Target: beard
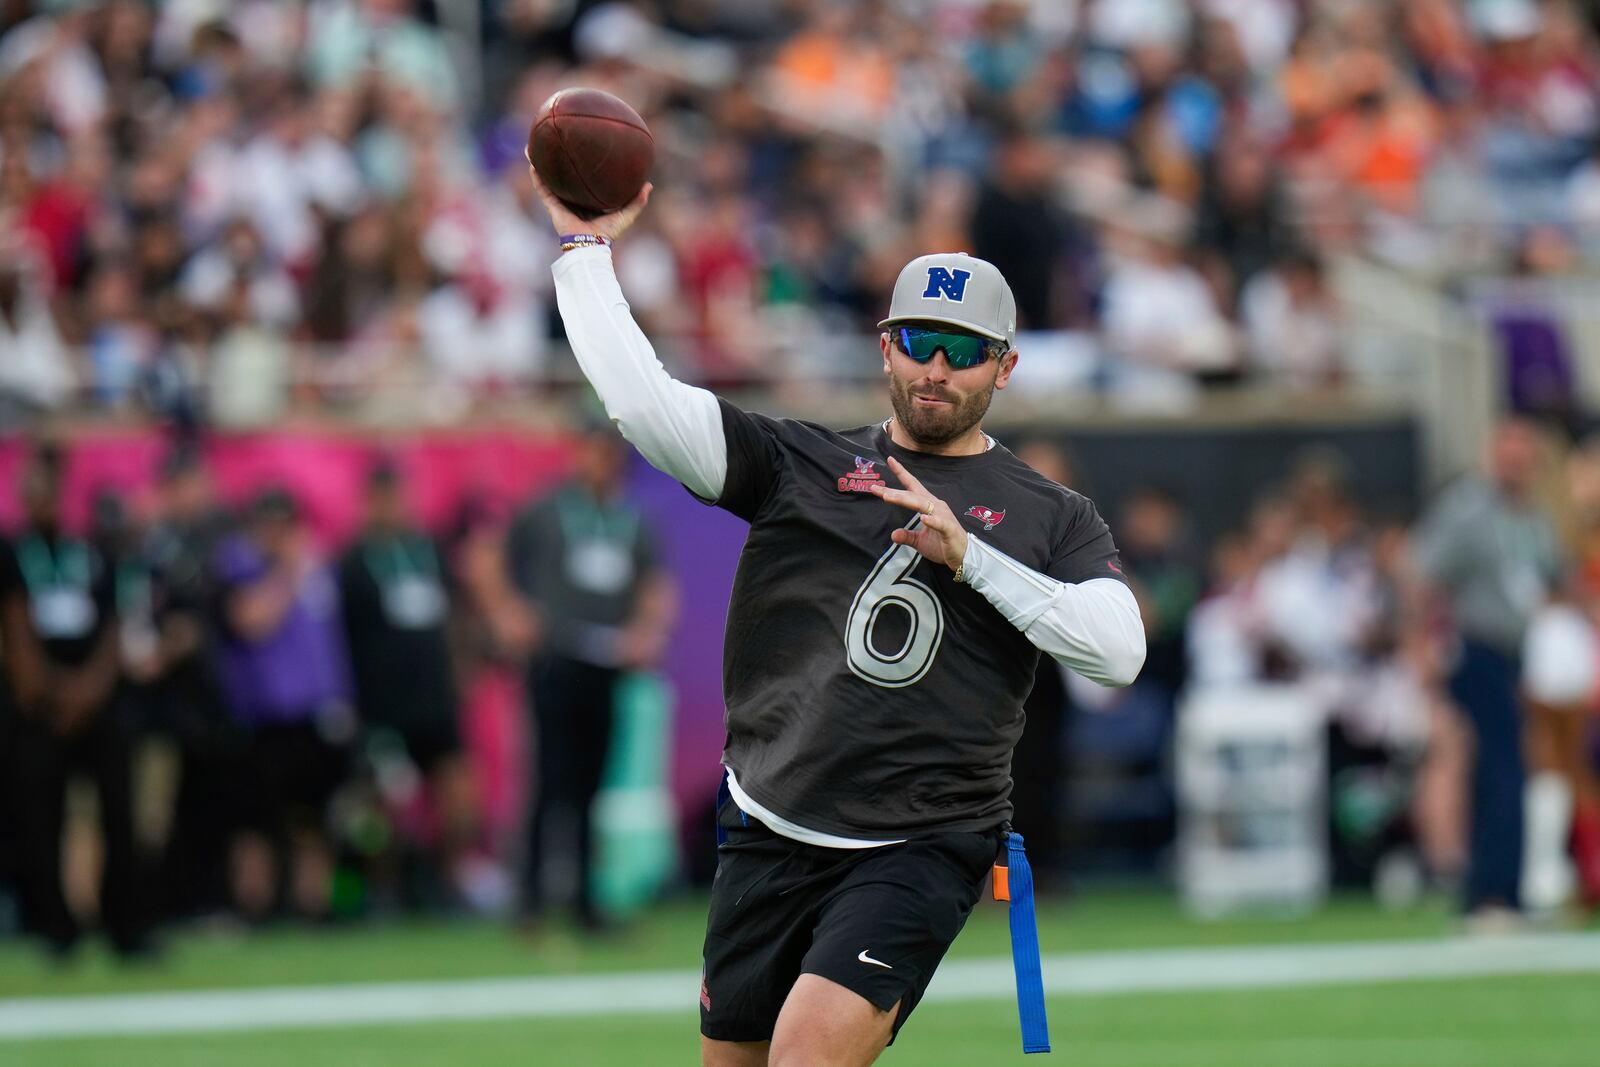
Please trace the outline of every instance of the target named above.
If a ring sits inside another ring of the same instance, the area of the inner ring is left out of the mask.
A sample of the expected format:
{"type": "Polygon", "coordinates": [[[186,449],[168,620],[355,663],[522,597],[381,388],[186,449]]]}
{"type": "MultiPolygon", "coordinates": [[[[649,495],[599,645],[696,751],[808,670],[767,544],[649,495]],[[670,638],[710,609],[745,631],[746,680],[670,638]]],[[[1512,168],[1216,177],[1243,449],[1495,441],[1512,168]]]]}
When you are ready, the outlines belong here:
{"type": "Polygon", "coordinates": [[[890,378],[891,401],[897,422],[917,444],[930,448],[941,447],[961,437],[980,423],[990,405],[995,387],[992,383],[965,396],[935,387],[924,387],[913,393],[911,385],[891,373],[890,378]],[[917,406],[913,396],[922,396],[950,402],[948,407],[932,408],[917,406]]]}

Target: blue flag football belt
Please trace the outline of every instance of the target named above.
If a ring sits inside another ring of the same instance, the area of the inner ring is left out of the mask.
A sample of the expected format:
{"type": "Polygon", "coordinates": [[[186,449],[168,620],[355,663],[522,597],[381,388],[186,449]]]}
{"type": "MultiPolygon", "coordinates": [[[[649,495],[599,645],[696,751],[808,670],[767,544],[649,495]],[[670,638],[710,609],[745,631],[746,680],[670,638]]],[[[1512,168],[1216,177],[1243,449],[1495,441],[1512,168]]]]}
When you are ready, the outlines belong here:
{"type": "MultiPolygon", "coordinates": [[[[993,893],[996,900],[1007,902],[1020,1025],[1024,1053],[1047,1053],[1051,1050],[1043,989],[1031,869],[1026,858],[1023,836],[1009,829],[1005,833],[1006,858],[1003,864],[996,862],[993,874],[993,893]]],[[[731,798],[725,771],[717,793],[717,811],[731,798]]],[[[726,842],[728,833],[717,820],[716,839],[719,847],[726,842]]]]}
{"type": "Polygon", "coordinates": [[[1046,1053],[1051,1050],[1043,988],[1032,877],[1021,834],[1008,830],[1005,834],[1006,857],[1004,864],[997,863],[994,870],[993,889],[995,899],[1007,902],[1020,1026],[1024,1053],[1046,1053]]]}

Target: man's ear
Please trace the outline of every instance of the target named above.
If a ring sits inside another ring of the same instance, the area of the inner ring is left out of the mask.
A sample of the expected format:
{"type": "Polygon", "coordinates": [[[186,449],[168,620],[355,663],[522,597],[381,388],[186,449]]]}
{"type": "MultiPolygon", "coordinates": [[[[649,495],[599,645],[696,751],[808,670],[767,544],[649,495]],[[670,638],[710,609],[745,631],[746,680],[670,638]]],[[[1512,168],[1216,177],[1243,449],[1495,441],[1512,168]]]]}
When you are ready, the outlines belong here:
{"type": "Polygon", "coordinates": [[[995,382],[995,389],[1004,389],[1008,382],[1020,358],[1018,351],[1013,348],[1001,358],[995,382]]]}
{"type": "Polygon", "coordinates": [[[886,331],[880,333],[880,348],[883,361],[882,367],[884,375],[888,375],[892,373],[892,369],[890,353],[892,345],[890,334],[886,331]]]}

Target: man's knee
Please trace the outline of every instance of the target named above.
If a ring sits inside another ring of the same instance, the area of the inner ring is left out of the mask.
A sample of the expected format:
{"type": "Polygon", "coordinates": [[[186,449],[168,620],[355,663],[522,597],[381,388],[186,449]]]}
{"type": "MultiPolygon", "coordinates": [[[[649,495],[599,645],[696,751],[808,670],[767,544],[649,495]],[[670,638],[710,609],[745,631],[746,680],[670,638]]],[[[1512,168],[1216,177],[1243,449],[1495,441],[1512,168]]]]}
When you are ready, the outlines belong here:
{"type": "Polygon", "coordinates": [[[737,1042],[713,1040],[702,1035],[702,1067],[767,1067],[770,1042],[737,1042]]]}
{"type": "Polygon", "coordinates": [[[802,974],[786,999],[774,1033],[767,1067],[864,1067],[873,1063],[891,1038],[900,1003],[883,1011],[859,994],[831,980],[810,973],[802,974]]]}

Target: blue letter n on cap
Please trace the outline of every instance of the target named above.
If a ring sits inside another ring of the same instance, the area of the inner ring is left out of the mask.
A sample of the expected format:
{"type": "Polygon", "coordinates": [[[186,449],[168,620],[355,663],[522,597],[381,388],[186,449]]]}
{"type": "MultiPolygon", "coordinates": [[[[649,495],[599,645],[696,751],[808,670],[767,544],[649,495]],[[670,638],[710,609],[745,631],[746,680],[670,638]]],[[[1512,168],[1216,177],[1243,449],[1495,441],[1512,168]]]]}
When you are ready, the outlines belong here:
{"type": "Polygon", "coordinates": [[[922,296],[927,299],[942,296],[954,302],[963,302],[966,284],[970,277],[970,271],[962,269],[952,270],[942,266],[930,266],[928,270],[928,284],[922,296]]]}

